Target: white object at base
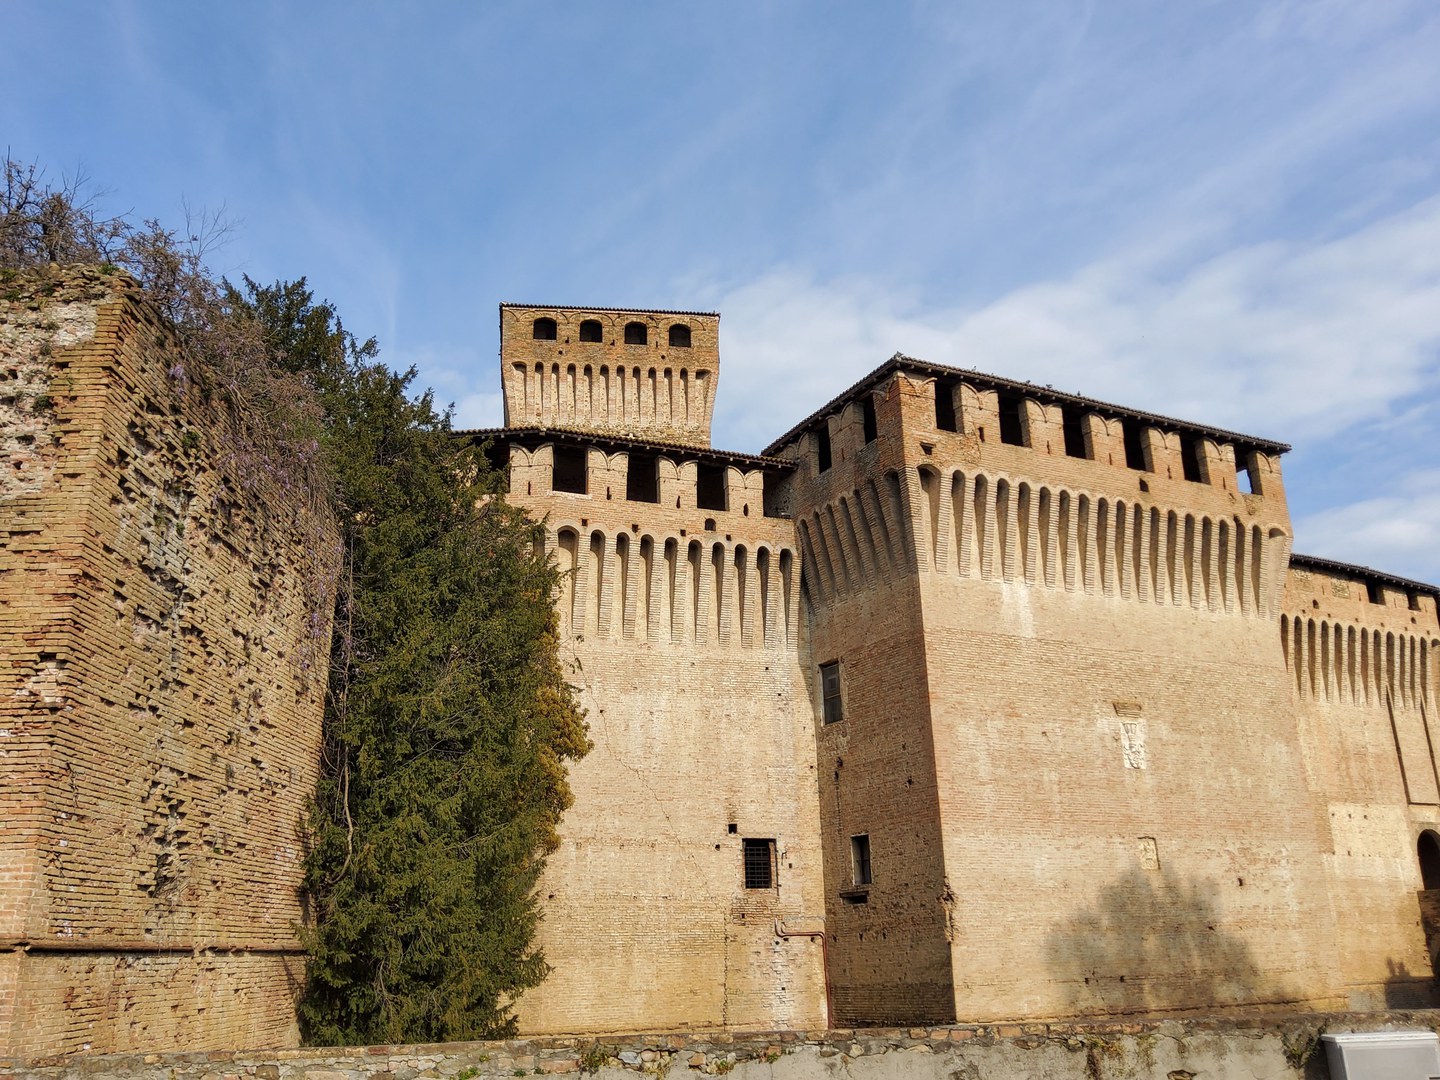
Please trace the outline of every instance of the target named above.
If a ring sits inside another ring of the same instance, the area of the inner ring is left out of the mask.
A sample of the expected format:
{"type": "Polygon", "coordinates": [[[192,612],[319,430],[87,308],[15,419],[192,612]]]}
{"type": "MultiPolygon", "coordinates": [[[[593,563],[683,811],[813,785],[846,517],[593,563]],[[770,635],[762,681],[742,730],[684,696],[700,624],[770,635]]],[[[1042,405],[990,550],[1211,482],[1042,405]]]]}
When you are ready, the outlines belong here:
{"type": "Polygon", "coordinates": [[[1440,1080],[1440,1036],[1431,1031],[1380,1031],[1327,1034],[1322,1036],[1332,1080],[1440,1080]]]}

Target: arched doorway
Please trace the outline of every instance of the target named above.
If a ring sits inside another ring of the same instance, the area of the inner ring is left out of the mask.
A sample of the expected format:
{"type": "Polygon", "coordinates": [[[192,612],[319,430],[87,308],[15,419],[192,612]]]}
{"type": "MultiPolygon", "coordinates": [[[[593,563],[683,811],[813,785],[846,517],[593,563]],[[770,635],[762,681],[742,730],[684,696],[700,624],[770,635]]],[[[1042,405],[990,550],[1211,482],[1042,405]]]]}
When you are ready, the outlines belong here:
{"type": "Polygon", "coordinates": [[[1417,851],[1423,886],[1426,891],[1440,889],[1440,836],[1433,830],[1428,829],[1421,832],[1417,844],[1417,851]]]}

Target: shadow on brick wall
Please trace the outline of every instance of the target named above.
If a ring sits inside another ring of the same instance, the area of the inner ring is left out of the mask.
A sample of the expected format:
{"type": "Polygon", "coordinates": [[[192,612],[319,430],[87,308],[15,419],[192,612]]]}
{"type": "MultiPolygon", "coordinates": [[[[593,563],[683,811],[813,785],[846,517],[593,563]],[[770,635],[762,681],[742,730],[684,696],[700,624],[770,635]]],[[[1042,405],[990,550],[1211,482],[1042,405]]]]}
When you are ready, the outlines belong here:
{"type": "Polygon", "coordinates": [[[1105,887],[1096,900],[1050,931],[1046,944],[1048,965],[1075,1017],[1225,1007],[1294,999],[1284,986],[1261,971],[1248,943],[1225,929],[1218,910],[1214,883],[1182,878],[1168,871],[1135,868],[1105,887]]]}

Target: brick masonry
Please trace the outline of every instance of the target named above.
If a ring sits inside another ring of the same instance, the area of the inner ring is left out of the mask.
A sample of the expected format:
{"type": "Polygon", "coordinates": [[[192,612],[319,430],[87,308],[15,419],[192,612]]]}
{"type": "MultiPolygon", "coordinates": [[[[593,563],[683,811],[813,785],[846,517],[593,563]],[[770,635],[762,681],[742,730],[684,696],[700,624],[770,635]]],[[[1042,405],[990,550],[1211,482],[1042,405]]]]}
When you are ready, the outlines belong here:
{"type": "Polygon", "coordinates": [[[0,1054],[41,1057],[74,1051],[174,1045],[292,1044],[297,1038],[293,1005],[304,969],[294,931],[301,918],[299,824],[316,779],[335,545],[333,525],[236,450],[235,419],[185,366],[171,331],[128,278],[92,269],[34,274],[0,281],[0,404],[5,456],[0,482],[0,1054]]]}
{"type": "MultiPolygon", "coordinates": [[[[765,1009],[729,1005],[736,968],[723,935],[695,928],[736,924],[737,858],[718,821],[740,817],[740,835],[815,827],[794,843],[810,873],[794,917],[824,916],[826,995],[805,1022],[912,1023],[1384,1006],[1428,1001],[1430,979],[1415,843],[1440,810],[1431,728],[1437,650],[1435,591],[1357,569],[1294,564],[1278,444],[898,357],[779,439],[764,456],[728,462],[726,510],[702,510],[698,479],[712,451],[659,430],[593,423],[566,405],[567,328],[599,315],[581,309],[502,308],[503,369],[559,377],[553,435],[516,424],[498,437],[515,499],[541,517],[567,582],[559,602],[598,748],[576,771],[576,800],[549,875],[545,940],[556,974],[519,1006],[528,1032],[600,1032],[653,1024],[765,1023],[765,1009]],[[823,723],[818,667],[835,662],[841,674],[843,720],[823,723]],[[586,447],[582,485],[552,464],[579,434],[586,447]],[[721,842],[701,890],[676,851],[702,852],[721,842]],[[614,975],[644,990],[623,1001],[596,992],[614,975]],[[855,839],[867,844],[872,881],[857,879],[855,839]],[[535,337],[535,320],[554,317],[556,340],[535,337]],[[1323,612],[1299,610],[1313,591],[1327,597],[1323,612]],[[638,942],[657,944],[648,971],[638,942]]],[[[753,951],[745,970],[788,1003],[805,968],[771,968],[753,951]]]]}
{"type": "MultiPolygon", "coordinates": [[[[501,306],[506,430],[481,433],[564,574],[557,600],[568,662],[596,747],[571,773],[576,799],[541,885],[550,979],[516,1003],[523,1031],[553,1038],[494,1051],[509,1070],[574,1071],[589,1040],[637,1031],[691,1031],[636,1042],[631,1067],[725,1071],[712,1048],[782,1027],[819,1062],[866,1055],[793,1032],[839,1024],[924,1025],[880,1040],[887,1052],[1029,1039],[1093,1077],[1090,1036],[1055,1019],[1394,1008],[1427,1001],[1440,934],[1440,889],[1424,890],[1417,853],[1440,826],[1434,719],[1440,632],[1433,587],[1293,554],[1278,444],[898,356],[755,456],[708,447],[719,355],[713,314],[501,306]],[[820,665],[839,670],[839,718],[824,719],[820,665]]],[[[340,1056],[238,1059],[220,1047],[294,1040],[296,824],[314,776],[320,690],[305,672],[305,643],[317,641],[313,521],[284,499],[245,496],[222,437],[230,420],[177,377],[167,334],[126,282],[87,271],[5,301],[5,469],[0,470],[0,725],[6,815],[0,849],[0,1028],[17,1058],[170,1044],[205,1050],[213,1075],[408,1075],[481,1066],[480,1059],[386,1049],[383,1069],[340,1056]]]]}

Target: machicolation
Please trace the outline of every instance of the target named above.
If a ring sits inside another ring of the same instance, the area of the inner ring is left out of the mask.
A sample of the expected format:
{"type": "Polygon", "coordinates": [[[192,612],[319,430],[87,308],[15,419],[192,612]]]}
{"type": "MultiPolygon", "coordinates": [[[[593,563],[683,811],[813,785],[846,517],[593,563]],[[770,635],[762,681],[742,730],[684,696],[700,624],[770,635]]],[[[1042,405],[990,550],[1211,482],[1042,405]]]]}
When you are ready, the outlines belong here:
{"type": "MultiPolygon", "coordinates": [[[[550,978],[517,1003],[522,1029],[545,1037],[633,1032],[1032,1024],[1068,1019],[1397,1008],[1429,1004],[1440,933],[1440,773],[1435,759],[1440,589],[1293,551],[1279,443],[898,354],[754,455],[709,446],[719,365],[718,314],[506,304],[499,307],[505,427],[455,435],[485,444],[565,575],[555,603],[595,749],[570,772],[575,799],[540,886],[550,978]]],[[[237,491],[226,460],[224,410],[171,379],[166,331],[126,279],[86,271],[12,284],[0,305],[6,466],[0,472],[0,749],[7,816],[0,838],[0,1053],[30,1056],[175,1045],[203,1048],[293,1041],[299,907],[294,825],[314,781],[321,688],[297,660],[316,633],[308,508],[237,491]]]]}

